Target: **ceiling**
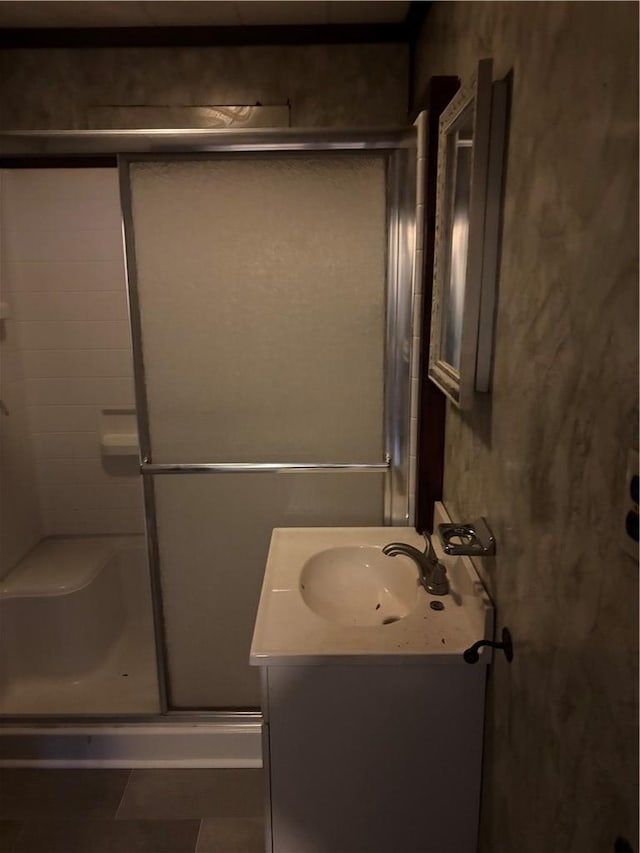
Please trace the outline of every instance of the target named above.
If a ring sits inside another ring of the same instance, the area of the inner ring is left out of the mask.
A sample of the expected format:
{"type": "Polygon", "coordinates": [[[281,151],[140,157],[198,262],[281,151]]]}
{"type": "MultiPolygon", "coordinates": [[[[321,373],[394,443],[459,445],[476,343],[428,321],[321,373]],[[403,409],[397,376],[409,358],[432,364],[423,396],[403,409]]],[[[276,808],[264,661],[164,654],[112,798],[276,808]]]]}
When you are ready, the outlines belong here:
{"type": "Polygon", "coordinates": [[[95,0],[73,0],[67,3],[55,0],[0,0],[0,28],[92,28],[139,27],[185,27],[312,26],[363,24],[400,24],[406,20],[411,4],[406,0],[214,0],[95,0]]]}

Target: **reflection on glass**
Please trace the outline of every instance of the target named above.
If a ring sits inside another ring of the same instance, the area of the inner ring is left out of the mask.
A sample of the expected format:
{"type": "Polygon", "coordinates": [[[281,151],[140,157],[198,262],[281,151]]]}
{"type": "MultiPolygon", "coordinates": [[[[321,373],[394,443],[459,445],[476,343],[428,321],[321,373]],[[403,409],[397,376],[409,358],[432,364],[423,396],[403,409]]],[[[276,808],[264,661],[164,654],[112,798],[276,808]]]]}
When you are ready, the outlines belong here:
{"type": "Polygon", "coordinates": [[[446,185],[449,189],[448,216],[445,232],[447,238],[444,298],[443,308],[442,355],[444,361],[459,371],[468,243],[472,149],[473,104],[470,104],[450,132],[447,141],[447,166],[446,185]]]}

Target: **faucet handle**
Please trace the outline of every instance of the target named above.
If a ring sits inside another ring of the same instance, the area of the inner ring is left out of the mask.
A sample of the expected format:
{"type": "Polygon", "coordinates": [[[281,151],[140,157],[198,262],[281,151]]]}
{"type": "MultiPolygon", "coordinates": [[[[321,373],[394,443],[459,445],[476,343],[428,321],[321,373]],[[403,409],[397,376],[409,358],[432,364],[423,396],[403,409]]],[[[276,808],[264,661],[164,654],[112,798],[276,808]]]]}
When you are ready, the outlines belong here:
{"type": "Polygon", "coordinates": [[[433,563],[430,575],[425,586],[426,591],[433,595],[446,595],[449,591],[449,583],[448,581],[446,567],[436,557],[436,561],[433,563]]]}
{"type": "Polygon", "coordinates": [[[424,553],[425,558],[430,566],[432,571],[435,566],[440,563],[438,556],[436,553],[431,536],[426,529],[422,533],[426,543],[424,553]]]}
{"type": "Polygon", "coordinates": [[[427,555],[432,554],[434,558],[438,558],[436,556],[435,550],[432,539],[432,535],[426,529],[422,531],[422,535],[425,540],[426,547],[424,552],[426,556],[427,555]]]}

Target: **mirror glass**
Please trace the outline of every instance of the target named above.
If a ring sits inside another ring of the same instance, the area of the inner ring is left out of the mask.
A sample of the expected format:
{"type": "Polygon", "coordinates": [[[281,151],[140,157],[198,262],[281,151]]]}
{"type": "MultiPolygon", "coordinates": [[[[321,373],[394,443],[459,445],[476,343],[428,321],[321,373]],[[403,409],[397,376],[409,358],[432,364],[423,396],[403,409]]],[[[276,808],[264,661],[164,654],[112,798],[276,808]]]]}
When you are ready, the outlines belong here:
{"type": "Polygon", "coordinates": [[[469,227],[473,138],[474,105],[472,100],[448,131],[447,138],[446,163],[446,185],[449,196],[446,201],[445,245],[444,300],[441,347],[442,358],[459,373],[460,367],[461,344],[469,227]]]}

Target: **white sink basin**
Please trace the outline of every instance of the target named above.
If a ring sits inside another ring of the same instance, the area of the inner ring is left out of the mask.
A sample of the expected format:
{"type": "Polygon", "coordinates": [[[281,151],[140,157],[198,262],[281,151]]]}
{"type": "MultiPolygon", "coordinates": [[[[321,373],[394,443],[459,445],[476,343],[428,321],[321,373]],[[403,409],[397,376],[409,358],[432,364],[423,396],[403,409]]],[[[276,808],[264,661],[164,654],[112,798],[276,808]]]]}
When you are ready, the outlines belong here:
{"type": "MultiPolygon", "coordinates": [[[[476,641],[493,635],[493,608],[468,557],[446,557],[436,542],[436,551],[447,567],[450,595],[434,597],[418,584],[418,569],[412,559],[403,555],[387,557],[381,549],[390,542],[405,542],[423,551],[425,541],[413,528],[396,526],[360,528],[279,528],[273,531],[251,646],[250,662],[256,666],[325,664],[450,663],[466,666],[461,654],[476,641]]],[[[434,520],[439,523],[451,520],[441,512],[434,520]]],[[[480,656],[485,664],[491,655],[480,656]]]]}
{"type": "Polygon", "coordinates": [[[380,547],[355,545],[329,548],[316,554],[304,563],[300,576],[300,588],[302,599],[309,608],[323,618],[338,625],[353,626],[387,625],[398,621],[410,613],[417,604],[419,587],[417,567],[411,559],[404,556],[392,557],[385,555],[380,547]]]}

